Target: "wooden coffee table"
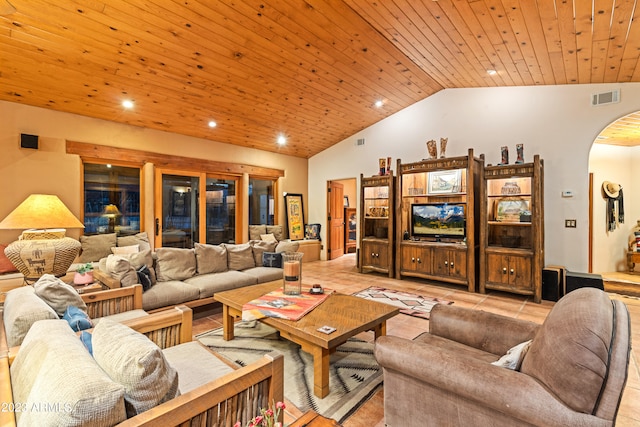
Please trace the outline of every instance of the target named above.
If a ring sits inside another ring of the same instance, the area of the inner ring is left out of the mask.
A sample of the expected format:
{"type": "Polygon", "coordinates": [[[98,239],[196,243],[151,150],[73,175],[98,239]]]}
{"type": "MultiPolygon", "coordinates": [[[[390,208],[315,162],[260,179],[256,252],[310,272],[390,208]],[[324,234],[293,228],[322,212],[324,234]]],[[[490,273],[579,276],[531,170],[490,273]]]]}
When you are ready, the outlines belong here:
{"type": "MultiPolygon", "coordinates": [[[[281,336],[300,345],[304,351],[312,355],[314,362],[314,394],[322,399],[329,393],[329,356],[340,345],[361,332],[373,330],[376,338],[386,334],[386,320],[398,314],[399,309],[390,305],[367,300],[349,295],[334,293],[318,306],[299,320],[295,321],[273,318],[264,318],[260,321],[278,330],[281,336]],[[327,335],[316,330],[325,324],[336,328],[335,332],[327,335]]],[[[243,304],[258,298],[283,286],[283,280],[276,281],[216,293],[213,298],[223,304],[223,338],[231,341],[234,337],[234,319],[241,316],[243,304]]]]}

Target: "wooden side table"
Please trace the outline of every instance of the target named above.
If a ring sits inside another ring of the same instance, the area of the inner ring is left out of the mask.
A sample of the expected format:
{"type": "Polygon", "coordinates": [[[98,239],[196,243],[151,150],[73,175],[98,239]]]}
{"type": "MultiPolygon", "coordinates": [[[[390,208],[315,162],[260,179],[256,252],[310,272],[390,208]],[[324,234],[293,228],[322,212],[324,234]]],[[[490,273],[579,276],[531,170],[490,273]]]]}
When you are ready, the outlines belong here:
{"type": "Polygon", "coordinates": [[[627,265],[630,273],[634,271],[635,263],[640,263],[640,252],[638,252],[628,251],[627,256],[627,265]]]}
{"type": "Polygon", "coordinates": [[[312,410],[310,410],[305,413],[299,418],[289,425],[289,427],[339,427],[341,426],[336,420],[330,419],[320,415],[312,410]]]}

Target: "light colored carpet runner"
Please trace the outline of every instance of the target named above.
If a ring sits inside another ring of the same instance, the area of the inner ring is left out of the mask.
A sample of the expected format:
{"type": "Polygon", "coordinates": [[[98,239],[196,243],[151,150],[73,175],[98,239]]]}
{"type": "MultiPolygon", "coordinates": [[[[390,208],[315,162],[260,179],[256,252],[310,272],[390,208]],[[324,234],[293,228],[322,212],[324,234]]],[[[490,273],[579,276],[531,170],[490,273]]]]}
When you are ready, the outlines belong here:
{"type": "Polygon", "coordinates": [[[373,344],[354,338],[339,346],[330,358],[330,394],[322,400],[313,394],[313,359],[296,344],[279,337],[276,330],[259,322],[247,322],[255,327],[243,327],[236,323],[234,340],[223,341],[221,328],[198,335],[198,340],[236,364],[244,366],[257,360],[263,355],[275,349],[284,355],[284,396],[303,412],[312,409],[324,416],[342,422],[370,397],[382,383],[382,370],[373,356],[373,344]]]}
{"type": "Polygon", "coordinates": [[[428,319],[431,309],[437,304],[441,304],[450,305],[454,302],[438,298],[430,297],[426,297],[406,292],[402,292],[374,286],[354,294],[355,296],[392,305],[400,308],[401,313],[421,318],[428,319]]]}

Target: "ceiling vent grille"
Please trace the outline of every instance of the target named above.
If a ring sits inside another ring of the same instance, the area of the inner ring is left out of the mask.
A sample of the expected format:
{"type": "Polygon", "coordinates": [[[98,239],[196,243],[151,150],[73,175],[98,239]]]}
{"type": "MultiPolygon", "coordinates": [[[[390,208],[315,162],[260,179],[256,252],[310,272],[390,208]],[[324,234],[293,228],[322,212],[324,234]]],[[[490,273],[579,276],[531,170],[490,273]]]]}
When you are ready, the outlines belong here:
{"type": "Polygon", "coordinates": [[[620,89],[609,91],[596,94],[593,94],[591,100],[591,105],[593,106],[608,105],[606,104],[618,103],[620,100],[620,89]]]}
{"type": "Polygon", "coordinates": [[[365,139],[363,138],[361,138],[356,140],[356,144],[354,145],[359,146],[363,146],[365,143],[365,139]]]}

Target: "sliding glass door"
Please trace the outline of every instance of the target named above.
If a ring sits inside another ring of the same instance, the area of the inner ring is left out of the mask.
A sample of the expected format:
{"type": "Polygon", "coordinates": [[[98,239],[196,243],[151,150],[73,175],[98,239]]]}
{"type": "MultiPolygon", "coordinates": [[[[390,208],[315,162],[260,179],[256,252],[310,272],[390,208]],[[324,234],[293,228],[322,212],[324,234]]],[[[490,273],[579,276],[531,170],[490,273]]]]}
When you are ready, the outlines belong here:
{"type": "Polygon", "coordinates": [[[156,247],[192,248],[196,242],[209,244],[234,243],[238,240],[236,227],[237,219],[236,198],[238,194],[238,177],[218,176],[195,172],[175,171],[167,169],[156,169],[156,217],[155,221],[156,247]]]}

